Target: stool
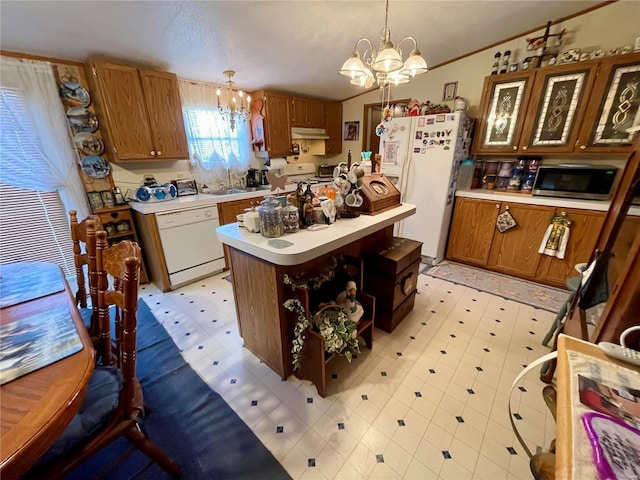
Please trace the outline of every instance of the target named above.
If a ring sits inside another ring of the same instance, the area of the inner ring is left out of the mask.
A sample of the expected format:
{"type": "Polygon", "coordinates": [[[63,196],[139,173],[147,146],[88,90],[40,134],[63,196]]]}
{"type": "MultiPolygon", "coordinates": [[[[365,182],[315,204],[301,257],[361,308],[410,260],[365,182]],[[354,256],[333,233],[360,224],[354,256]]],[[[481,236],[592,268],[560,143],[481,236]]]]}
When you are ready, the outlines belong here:
{"type": "Polygon", "coordinates": [[[542,346],[548,346],[549,341],[550,341],[566,315],[576,293],[580,287],[582,275],[574,277],[567,278],[566,285],[570,292],[569,296],[560,309],[550,329],[542,341],[542,346]]]}

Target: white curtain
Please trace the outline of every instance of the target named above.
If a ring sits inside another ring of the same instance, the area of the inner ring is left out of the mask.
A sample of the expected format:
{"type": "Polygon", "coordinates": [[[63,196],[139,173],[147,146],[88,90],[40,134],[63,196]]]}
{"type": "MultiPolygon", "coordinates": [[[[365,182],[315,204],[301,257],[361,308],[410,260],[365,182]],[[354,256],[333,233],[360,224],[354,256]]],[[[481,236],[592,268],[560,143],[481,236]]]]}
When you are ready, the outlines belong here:
{"type": "MultiPolygon", "coordinates": [[[[236,120],[235,129],[231,131],[228,119],[222,116],[218,111],[218,97],[216,93],[217,86],[210,84],[193,82],[186,80],[179,80],[179,88],[190,155],[191,164],[194,176],[200,185],[205,184],[211,187],[215,187],[222,183],[227,184],[230,175],[233,183],[244,176],[251,160],[250,129],[248,121],[236,120]]],[[[221,106],[226,107],[226,91],[223,86],[220,100],[221,106]]]]}
{"type": "Polygon", "coordinates": [[[15,187],[44,192],[58,191],[66,210],[76,209],[81,219],[89,214],[84,189],[76,167],[77,153],[72,144],[69,127],[63,106],[58,93],[54,73],[50,63],[2,56],[0,60],[0,102],[2,120],[0,166],[0,182],[15,187]]]}

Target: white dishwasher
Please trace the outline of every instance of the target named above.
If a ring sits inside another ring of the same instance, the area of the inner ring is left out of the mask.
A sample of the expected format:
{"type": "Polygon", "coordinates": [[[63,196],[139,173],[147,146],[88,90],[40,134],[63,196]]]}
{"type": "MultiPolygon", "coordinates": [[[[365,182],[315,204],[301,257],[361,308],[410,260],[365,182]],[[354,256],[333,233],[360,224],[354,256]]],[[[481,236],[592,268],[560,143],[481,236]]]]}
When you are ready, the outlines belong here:
{"type": "Polygon", "coordinates": [[[217,205],[164,212],[155,214],[170,281],[172,289],[220,271],[225,267],[223,248],[221,242],[217,239],[215,230],[219,225],[217,205]]]}

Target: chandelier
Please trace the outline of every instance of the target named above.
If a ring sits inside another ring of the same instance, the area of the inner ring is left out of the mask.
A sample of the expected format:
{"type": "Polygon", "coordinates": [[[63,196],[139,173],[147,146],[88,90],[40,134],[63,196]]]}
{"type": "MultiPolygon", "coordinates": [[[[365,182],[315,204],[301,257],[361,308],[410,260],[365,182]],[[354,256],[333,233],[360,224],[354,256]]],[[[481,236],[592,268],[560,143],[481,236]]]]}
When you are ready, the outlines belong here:
{"type": "Polygon", "coordinates": [[[396,49],[390,39],[390,31],[387,25],[388,19],[389,0],[386,0],[385,15],[385,22],[380,34],[381,41],[377,52],[370,40],[364,37],[360,38],[356,43],[354,50],[349,59],[346,60],[339,72],[341,75],[351,78],[350,83],[369,88],[376,82],[383,91],[386,86],[409,83],[415,75],[426,73],[428,69],[427,64],[417,48],[417,40],[411,36],[403,37],[396,49]],[[413,48],[405,62],[400,45],[406,41],[413,41],[413,48]],[[361,42],[369,44],[361,59],[358,49],[361,42]]]}
{"type": "Polygon", "coordinates": [[[233,89],[234,83],[231,78],[235,75],[235,71],[227,70],[222,73],[228,77],[226,90],[227,100],[227,105],[223,107],[220,102],[221,88],[216,89],[218,112],[229,122],[229,126],[232,132],[235,129],[236,121],[241,121],[243,122],[250,117],[250,111],[248,107],[250,103],[251,97],[247,95],[246,98],[243,91],[233,89]],[[236,93],[239,98],[239,101],[236,97],[236,93]]]}

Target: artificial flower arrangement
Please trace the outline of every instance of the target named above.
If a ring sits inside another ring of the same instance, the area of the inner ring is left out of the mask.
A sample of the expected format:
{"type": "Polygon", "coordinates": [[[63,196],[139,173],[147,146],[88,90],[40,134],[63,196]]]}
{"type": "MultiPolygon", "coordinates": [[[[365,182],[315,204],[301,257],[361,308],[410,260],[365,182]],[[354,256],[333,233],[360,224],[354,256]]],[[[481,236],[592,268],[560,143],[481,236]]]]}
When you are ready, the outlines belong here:
{"type": "MultiPolygon", "coordinates": [[[[313,315],[306,311],[304,306],[298,298],[291,298],[285,301],[284,305],[288,310],[297,314],[291,351],[294,370],[300,370],[301,356],[305,340],[305,335],[308,329],[315,331],[323,337],[325,353],[344,355],[350,363],[354,354],[360,354],[360,349],[358,341],[357,321],[351,320],[349,314],[335,301],[320,304],[317,312],[313,315]]],[[[291,286],[293,290],[299,289],[304,290],[317,290],[325,283],[334,280],[336,270],[344,265],[342,256],[333,256],[327,267],[316,277],[295,278],[286,274],[283,277],[284,283],[291,286]]]]}
{"type": "Polygon", "coordinates": [[[301,355],[304,344],[307,328],[318,332],[324,338],[325,353],[344,355],[350,363],[354,355],[360,351],[357,335],[357,323],[351,320],[339,305],[332,303],[324,305],[310,320],[307,316],[304,308],[298,299],[288,299],[283,306],[289,310],[297,313],[297,320],[294,329],[294,338],[292,342],[292,363],[295,371],[300,368],[301,355]]]}

